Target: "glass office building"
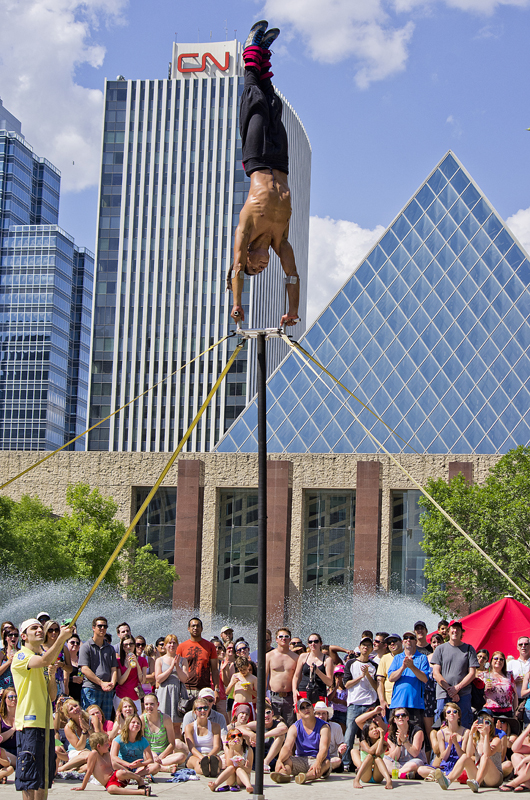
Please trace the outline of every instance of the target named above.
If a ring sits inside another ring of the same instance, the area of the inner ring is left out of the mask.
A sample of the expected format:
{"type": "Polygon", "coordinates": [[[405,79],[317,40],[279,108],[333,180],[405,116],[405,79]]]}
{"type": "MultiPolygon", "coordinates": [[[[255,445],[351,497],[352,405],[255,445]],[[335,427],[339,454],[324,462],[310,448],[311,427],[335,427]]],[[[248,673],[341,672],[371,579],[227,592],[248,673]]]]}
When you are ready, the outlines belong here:
{"type": "MultiPolygon", "coordinates": [[[[226,291],[227,268],[230,262],[233,234],[250,184],[241,166],[241,144],[238,127],[239,98],[243,87],[241,47],[238,41],[200,44],[175,44],[168,80],[119,80],[106,82],[98,231],[89,421],[92,425],[157,383],[157,387],[89,434],[88,450],[174,451],[237,343],[234,337],[194,361],[196,357],[235,327],[230,318],[231,297],[226,291]]],[[[255,392],[254,341],[237,362],[186,445],[188,451],[209,451],[246,405],[255,392]]],[[[290,234],[302,280],[301,317],[305,317],[311,148],[303,126],[291,106],[284,99],[284,120],[289,138],[292,169],[293,215],[290,234]]],[[[257,278],[246,280],[243,295],[246,323],[255,328],[277,326],[284,311],[285,291],[283,272],[275,255],[268,270],[257,278]]],[[[269,350],[269,369],[274,370],[285,354],[285,344],[278,340],[269,350]]],[[[296,335],[304,330],[300,323],[296,335]]]]}
{"type": "MultiPolygon", "coordinates": [[[[22,134],[20,122],[1,105],[0,115],[0,450],[54,450],[86,429],[93,270],[93,256],[88,250],[76,247],[71,236],[58,227],[60,173],[49,161],[36,156],[22,134]]],[[[85,450],[85,439],[80,439],[71,449],[85,450]]]]}
{"type": "MultiPolygon", "coordinates": [[[[530,443],[530,265],[528,256],[454,154],[449,151],[302,339],[301,344],[369,408],[349,397],[313,365],[308,366],[292,351],[268,381],[268,450],[275,453],[376,453],[380,448],[366,430],[391,453],[412,452],[435,454],[501,454],[518,445],[530,443]]],[[[257,452],[257,410],[255,398],[220,442],[216,452],[257,452]]]]}

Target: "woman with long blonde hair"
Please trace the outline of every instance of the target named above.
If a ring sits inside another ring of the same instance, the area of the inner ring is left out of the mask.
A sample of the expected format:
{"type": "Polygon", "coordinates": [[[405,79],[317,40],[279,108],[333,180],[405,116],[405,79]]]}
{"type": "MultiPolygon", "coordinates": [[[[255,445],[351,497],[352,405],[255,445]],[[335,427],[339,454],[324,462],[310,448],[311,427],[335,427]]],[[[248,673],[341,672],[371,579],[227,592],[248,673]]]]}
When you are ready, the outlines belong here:
{"type": "Polygon", "coordinates": [[[188,679],[189,675],[187,659],[177,655],[178,639],[176,635],[168,634],[164,640],[165,654],[156,659],[155,666],[155,675],[158,686],[157,695],[161,712],[169,716],[172,720],[177,738],[181,737],[182,716],[178,712],[179,699],[182,692],[182,686],[188,679]]]}

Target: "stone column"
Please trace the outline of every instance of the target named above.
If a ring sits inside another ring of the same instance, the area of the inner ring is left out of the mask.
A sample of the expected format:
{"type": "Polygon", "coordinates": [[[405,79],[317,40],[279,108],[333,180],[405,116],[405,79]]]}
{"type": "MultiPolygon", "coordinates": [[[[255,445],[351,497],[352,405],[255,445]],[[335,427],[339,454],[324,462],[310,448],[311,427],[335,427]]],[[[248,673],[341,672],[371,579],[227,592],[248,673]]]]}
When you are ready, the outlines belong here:
{"type": "Polygon", "coordinates": [[[468,483],[473,483],[473,462],[460,462],[457,461],[453,462],[449,462],[449,476],[448,480],[451,481],[457,474],[462,473],[464,477],[468,483]]]}
{"type": "Polygon", "coordinates": [[[267,468],[267,623],[269,627],[276,621],[281,625],[284,621],[284,602],[288,595],[289,583],[292,491],[292,463],[288,461],[267,461],[267,468]]]}
{"type": "Polygon", "coordinates": [[[357,472],[355,528],[354,585],[354,590],[362,587],[366,589],[375,590],[379,582],[380,534],[381,508],[380,475],[380,461],[357,461],[357,472]]]}
{"type": "Polygon", "coordinates": [[[200,588],[202,545],[203,498],[204,492],[204,465],[202,461],[198,460],[178,460],[178,467],[175,544],[175,567],[180,579],[173,584],[173,607],[183,606],[189,609],[198,609],[200,602],[200,588]]]}

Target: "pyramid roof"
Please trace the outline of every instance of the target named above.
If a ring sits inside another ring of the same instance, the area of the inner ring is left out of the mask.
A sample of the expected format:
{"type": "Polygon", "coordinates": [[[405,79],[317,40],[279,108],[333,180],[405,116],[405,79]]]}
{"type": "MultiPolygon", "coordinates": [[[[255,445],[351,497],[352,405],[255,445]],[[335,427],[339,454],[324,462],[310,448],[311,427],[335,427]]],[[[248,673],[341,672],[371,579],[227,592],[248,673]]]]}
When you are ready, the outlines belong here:
{"type": "MultiPolygon", "coordinates": [[[[388,451],[448,454],[502,454],[520,444],[530,444],[530,260],[527,254],[453,152],[447,153],[300,341],[302,345],[386,424],[333,384],[331,379],[316,373],[291,351],[267,381],[267,447],[273,453],[375,453],[379,448],[352,415],[352,410],[388,451]]],[[[216,452],[257,452],[257,401],[255,397],[217,444],[216,452]]]]}

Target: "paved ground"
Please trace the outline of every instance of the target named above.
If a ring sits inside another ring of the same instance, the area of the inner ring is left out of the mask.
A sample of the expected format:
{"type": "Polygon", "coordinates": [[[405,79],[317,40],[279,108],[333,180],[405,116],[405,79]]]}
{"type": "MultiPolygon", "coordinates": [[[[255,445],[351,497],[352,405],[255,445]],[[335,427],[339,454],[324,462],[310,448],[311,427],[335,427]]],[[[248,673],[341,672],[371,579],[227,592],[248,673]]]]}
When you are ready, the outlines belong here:
{"type": "MultiPolygon", "coordinates": [[[[299,786],[292,781],[289,785],[277,785],[270,780],[270,776],[265,775],[264,797],[270,800],[281,800],[282,796],[291,799],[323,800],[324,796],[328,800],[351,798],[352,792],[359,793],[352,786],[352,775],[333,775],[326,781],[320,780],[309,785],[299,786]]],[[[179,784],[167,783],[165,778],[156,777],[152,789],[153,796],[165,797],[169,800],[177,795],[184,797],[188,800],[204,800],[211,795],[206,778],[201,777],[199,781],[179,784]]],[[[396,800],[401,797],[413,800],[441,800],[442,791],[438,784],[415,781],[398,780],[393,782],[396,800]]],[[[80,786],[79,781],[55,781],[49,795],[51,800],[73,800],[71,789],[75,786],[80,786]]],[[[382,800],[382,796],[386,794],[383,785],[365,785],[362,790],[362,800],[382,800]]],[[[15,791],[13,780],[9,780],[8,784],[0,786],[0,800],[21,800],[21,795],[15,791]]],[[[449,792],[458,792],[461,799],[471,798],[472,794],[466,785],[454,784],[450,787],[449,792]]],[[[89,784],[85,792],[104,794],[104,788],[89,784]]],[[[480,793],[495,795],[501,800],[497,789],[481,789],[480,793]]],[[[249,795],[242,791],[239,796],[242,800],[249,795]]]]}

